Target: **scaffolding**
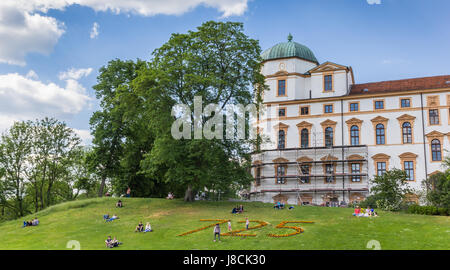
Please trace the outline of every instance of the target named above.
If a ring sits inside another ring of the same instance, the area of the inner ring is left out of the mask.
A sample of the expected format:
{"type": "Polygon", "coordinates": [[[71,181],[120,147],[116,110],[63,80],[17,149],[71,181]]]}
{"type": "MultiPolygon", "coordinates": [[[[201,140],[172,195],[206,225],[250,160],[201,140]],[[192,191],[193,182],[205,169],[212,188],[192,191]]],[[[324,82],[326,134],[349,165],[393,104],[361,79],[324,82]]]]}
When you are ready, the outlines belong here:
{"type": "Polygon", "coordinates": [[[335,145],[325,146],[323,133],[317,132],[311,132],[311,147],[275,149],[262,150],[260,153],[253,155],[254,164],[252,166],[260,173],[255,175],[255,179],[258,184],[254,185],[250,193],[258,195],[263,194],[268,192],[282,194],[296,193],[297,204],[312,204],[316,205],[321,204],[317,195],[322,194],[322,202],[328,200],[330,204],[336,204],[348,203],[350,200],[351,193],[364,192],[368,192],[368,149],[366,145],[335,145]],[[278,174],[277,166],[283,166],[285,174],[278,174]],[[311,199],[308,202],[303,200],[303,195],[310,195],[311,199]],[[336,202],[335,200],[342,193],[342,202],[336,202]],[[266,174],[271,167],[273,173],[266,174]],[[276,180],[270,184],[271,179],[276,180]]]}

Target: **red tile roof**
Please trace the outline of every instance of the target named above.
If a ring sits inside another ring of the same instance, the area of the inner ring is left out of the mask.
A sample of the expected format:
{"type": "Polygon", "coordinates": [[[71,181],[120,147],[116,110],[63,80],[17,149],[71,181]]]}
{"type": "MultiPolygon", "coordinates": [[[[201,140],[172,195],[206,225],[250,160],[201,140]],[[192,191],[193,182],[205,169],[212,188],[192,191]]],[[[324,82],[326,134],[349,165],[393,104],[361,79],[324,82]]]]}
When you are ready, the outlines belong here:
{"type": "Polygon", "coordinates": [[[419,90],[431,89],[446,88],[450,88],[450,75],[446,75],[442,76],[438,76],[418,78],[398,80],[377,82],[361,84],[355,84],[351,86],[350,95],[355,95],[369,93],[369,94],[378,93],[394,92],[398,91],[419,90]],[[364,89],[368,89],[368,91],[363,91],[364,89]]]}

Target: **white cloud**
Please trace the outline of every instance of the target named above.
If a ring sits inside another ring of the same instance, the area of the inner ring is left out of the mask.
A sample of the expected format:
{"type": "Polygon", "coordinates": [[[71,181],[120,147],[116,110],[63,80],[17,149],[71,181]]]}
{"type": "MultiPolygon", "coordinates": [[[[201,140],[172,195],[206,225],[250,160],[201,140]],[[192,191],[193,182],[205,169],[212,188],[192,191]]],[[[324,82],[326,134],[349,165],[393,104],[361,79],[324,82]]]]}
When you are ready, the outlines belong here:
{"type": "Polygon", "coordinates": [[[78,69],[72,68],[67,71],[59,73],[59,79],[62,80],[66,80],[70,79],[75,80],[79,80],[80,78],[88,76],[93,70],[92,68],[84,68],[78,69]]]}
{"type": "MultiPolygon", "coordinates": [[[[33,53],[49,54],[64,32],[64,24],[51,17],[46,14],[50,9],[63,10],[69,6],[77,4],[81,6],[89,7],[96,11],[109,11],[115,13],[138,14],[143,16],[166,15],[180,15],[190,11],[199,6],[203,6],[216,9],[222,13],[222,17],[227,17],[236,15],[240,16],[248,9],[248,0],[163,0],[111,0],[107,1],[103,0],[0,0],[0,63],[5,63],[24,66],[26,54],[33,53]]],[[[98,24],[94,24],[90,37],[93,38],[98,35],[98,24]]],[[[381,0],[367,0],[372,2],[381,0]]]]}
{"type": "Polygon", "coordinates": [[[47,116],[62,119],[75,115],[82,111],[88,104],[91,99],[86,93],[86,89],[75,80],[67,78],[65,87],[61,87],[53,83],[44,83],[38,80],[20,75],[16,73],[8,73],[10,74],[0,75],[0,131],[2,131],[10,126],[14,121],[31,120],[47,116]]]}
{"type": "Polygon", "coordinates": [[[367,0],[367,3],[371,5],[376,4],[381,4],[381,0],[367,0]]]}
{"type": "Polygon", "coordinates": [[[94,22],[94,23],[91,30],[90,34],[90,38],[92,39],[96,38],[99,34],[98,28],[99,30],[99,24],[96,22],[94,22]]]}
{"type": "Polygon", "coordinates": [[[40,79],[39,78],[35,71],[34,70],[30,70],[26,75],[26,78],[38,80],[36,79],[40,79]]]}
{"type": "Polygon", "coordinates": [[[64,33],[64,24],[59,22],[54,18],[45,16],[38,14],[31,14],[12,5],[8,5],[8,0],[5,2],[0,1],[0,63],[6,63],[16,65],[25,65],[25,56],[29,53],[34,53],[49,54],[61,35],[64,33]]]}
{"type": "Polygon", "coordinates": [[[217,9],[221,12],[223,17],[227,17],[235,15],[241,15],[246,11],[248,0],[163,0],[111,0],[107,1],[103,0],[1,0],[7,2],[13,3],[23,9],[46,12],[50,9],[57,9],[62,10],[68,6],[76,4],[92,8],[96,11],[110,11],[117,14],[122,13],[133,13],[145,16],[151,16],[160,14],[167,15],[179,15],[190,11],[199,6],[204,6],[217,9]]]}
{"type": "Polygon", "coordinates": [[[79,136],[82,141],[83,146],[84,145],[88,145],[92,144],[92,142],[93,136],[91,135],[89,130],[79,129],[73,129],[74,132],[79,136]]]}

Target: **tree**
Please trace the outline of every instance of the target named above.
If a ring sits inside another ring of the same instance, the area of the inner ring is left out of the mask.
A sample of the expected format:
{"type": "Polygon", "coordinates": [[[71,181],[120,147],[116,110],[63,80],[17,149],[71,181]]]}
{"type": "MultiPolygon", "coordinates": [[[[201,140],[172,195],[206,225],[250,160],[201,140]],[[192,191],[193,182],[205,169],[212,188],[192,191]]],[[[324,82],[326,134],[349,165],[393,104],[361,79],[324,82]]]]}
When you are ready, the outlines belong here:
{"type": "MultiPolygon", "coordinates": [[[[202,97],[204,104],[218,104],[222,111],[228,104],[251,104],[260,101],[259,95],[264,88],[264,77],[260,72],[261,66],[260,49],[258,41],[249,38],[243,32],[243,25],[239,23],[210,21],[203,24],[195,31],[190,31],[186,34],[173,34],[168,42],[155,51],[153,60],[147,69],[137,80],[143,82],[151,80],[157,81],[157,86],[145,89],[150,97],[146,100],[151,103],[147,108],[154,111],[152,115],[159,116],[152,119],[156,138],[151,152],[145,155],[142,162],[143,172],[162,181],[185,187],[185,201],[193,201],[195,191],[207,189],[225,189],[234,186],[249,185],[251,177],[248,171],[250,146],[247,142],[236,139],[223,140],[217,139],[174,139],[170,133],[172,124],[175,119],[171,114],[170,108],[177,103],[186,104],[191,110],[191,119],[194,119],[194,97],[202,97]]],[[[202,117],[201,121],[204,125],[211,117],[202,117]]]]}
{"type": "Polygon", "coordinates": [[[97,79],[99,83],[93,87],[100,102],[102,110],[96,111],[90,119],[90,123],[94,138],[93,141],[93,146],[94,155],[91,156],[91,160],[101,176],[101,184],[98,192],[98,196],[103,196],[105,184],[107,179],[118,179],[124,182],[128,179],[120,179],[122,175],[120,162],[123,155],[123,144],[126,139],[126,135],[130,133],[128,126],[124,120],[124,115],[127,108],[121,105],[121,98],[125,95],[122,93],[132,93],[131,83],[137,76],[137,72],[146,62],[138,60],[136,63],[132,61],[122,61],[117,59],[109,62],[107,66],[100,69],[100,74],[97,79]]]}
{"type": "Polygon", "coordinates": [[[0,167],[3,172],[3,176],[1,179],[2,194],[0,199],[3,206],[13,211],[15,217],[23,216],[27,210],[24,204],[24,199],[26,191],[26,176],[25,172],[27,169],[27,157],[31,154],[32,140],[32,125],[30,121],[25,122],[17,122],[5,133],[1,135],[0,154],[0,167]]]}
{"type": "Polygon", "coordinates": [[[374,186],[371,188],[371,192],[377,199],[377,207],[386,210],[399,210],[402,203],[404,199],[406,194],[411,193],[406,180],[407,176],[403,170],[395,169],[387,171],[381,176],[376,175],[371,182],[374,186]]]}
{"type": "Polygon", "coordinates": [[[433,205],[437,207],[441,207],[449,209],[450,207],[450,156],[448,156],[444,159],[443,164],[445,171],[443,172],[439,172],[428,177],[423,183],[426,191],[427,189],[427,194],[426,196],[428,201],[433,205]]]}

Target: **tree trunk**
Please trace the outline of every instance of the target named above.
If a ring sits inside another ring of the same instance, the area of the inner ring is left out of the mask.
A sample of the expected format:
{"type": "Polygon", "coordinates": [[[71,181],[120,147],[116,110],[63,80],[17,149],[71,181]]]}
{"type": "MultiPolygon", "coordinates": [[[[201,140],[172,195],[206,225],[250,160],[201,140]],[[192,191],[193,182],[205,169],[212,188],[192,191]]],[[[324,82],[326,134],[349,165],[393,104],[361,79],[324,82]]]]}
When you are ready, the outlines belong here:
{"type": "Polygon", "coordinates": [[[102,177],[101,183],[99,189],[98,193],[98,197],[102,197],[103,195],[103,193],[106,181],[106,177],[102,177]]]}
{"type": "Polygon", "coordinates": [[[189,184],[185,193],[184,201],[187,202],[193,202],[194,200],[194,196],[192,188],[193,187],[189,184]]]}

